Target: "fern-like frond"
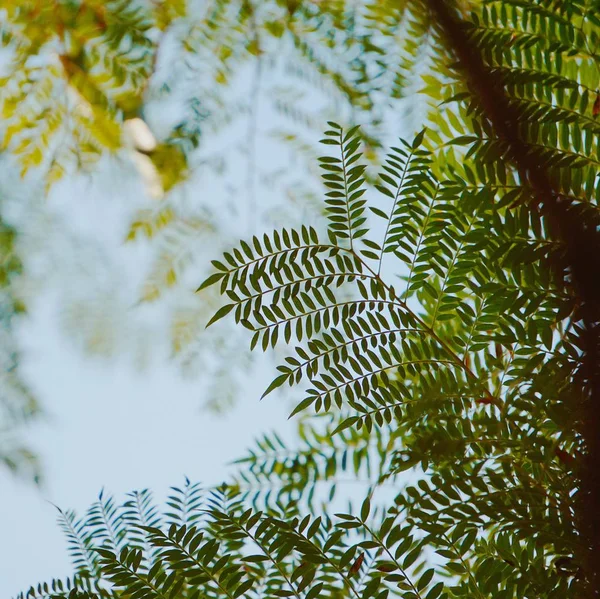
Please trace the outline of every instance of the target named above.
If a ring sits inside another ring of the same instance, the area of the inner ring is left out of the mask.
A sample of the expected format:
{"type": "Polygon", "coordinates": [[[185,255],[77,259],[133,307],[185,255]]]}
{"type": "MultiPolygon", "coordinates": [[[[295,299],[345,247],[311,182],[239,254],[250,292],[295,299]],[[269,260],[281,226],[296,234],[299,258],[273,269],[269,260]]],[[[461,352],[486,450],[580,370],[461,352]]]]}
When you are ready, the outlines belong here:
{"type": "MultiPolygon", "coordinates": [[[[336,434],[353,427],[367,438],[391,426],[403,439],[403,447],[394,452],[387,476],[416,467],[441,472],[440,494],[434,496],[425,479],[419,483],[425,495],[402,494],[399,503],[415,501],[414,524],[436,539],[449,559],[461,554],[455,545],[468,532],[470,541],[464,547],[476,564],[477,543],[519,529],[523,541],[534,532],[553,548],[535,558],[546,565],[562,553],[573,553],[571,532],[573,513],[566,495],[550,505],[547,490],[562,487],[572,439],[555,418],[562,396],[539,403],[541,381],[575,372],[575,355],[562,331],[571,308],[570,298],[553,285],[545,265],[558,250],[536,213],[513,203],[528,191],[518,186],[517,176],[499,162],[481,164],[477,148],[468,152],[462,165],[455,163],[433,176],[433,153],[419,148],[424,136],[420,133],[412,144],[404,142],[390,153],[378,190],[393,202],[391,211],[373,210],[386,223],[381,244],[365,241],[366,250],[359,250],[343,217],[344,200],[334,213],[340,237],[331,232],[331,244],[322,244],[309,231],[280,233],[227,253],[205,285],[220,284],[221,293],[233,301],[215,315],[214,321],[233,311],[236,320],[254,332],[253,346],[262,338],[264,347],[278,344],[278,328],[282,326],[285,340],[299,343],[267,391],[308,381],[305,397],[293,413],[309,408],[342,416],[336,434]],[[400,294],[382,264],[383,254],[394,255],[406,264],[404,291],[400,294]],[[480,531],[490,531],[475,544],[464,519],[478,513],[480,531]],[[350,299],[341,301],[331,286],[349,288],[350,299]],[[320,271],[330,276],[323,286],[320,271]],[[465,497],[467,487],[477,496],[465,497]]],[[[341,170],[326,171],[325,180],[337,185],[335,191],[345,197],[343,158],[328,163],[341,170]]],[[[286,471],[285,463],[267,459],[258,475],[286,471]]],[[[473,581],[465,579],[465,590],[483,593],[473,581]]],[[[452,562],[448,571],[465,572],[466,565],[452,562]]]]}

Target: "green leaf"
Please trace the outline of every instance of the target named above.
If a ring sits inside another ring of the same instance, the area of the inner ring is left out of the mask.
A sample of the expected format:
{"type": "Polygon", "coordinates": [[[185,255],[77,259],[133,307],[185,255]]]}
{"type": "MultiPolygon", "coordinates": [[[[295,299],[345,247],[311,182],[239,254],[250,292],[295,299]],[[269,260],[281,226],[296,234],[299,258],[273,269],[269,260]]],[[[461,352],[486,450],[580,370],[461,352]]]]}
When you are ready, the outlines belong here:
{"type": "Polygon", "coordinates": [[[415,137],[412,144],[412,149],[414,150],[418,149],[421,144],[422,144],[426,130],[425,128],[419,132],[415,137]]]}
{"type": "Polygon", "coordinates": [[[290,414],[289,418],[291,418],[308,407],[314,403],[314,398],[311,397],[307,397],[297,405],[295,409],[290,414]]]}
{"type": "Polygon", "coordinates": [[[232,309],[237,305],[235,304],[228,304],[221,307],[214,315],[209,321],[205,328],[207,328],[230,313],[232,309]]]}
{"type": "Polygon", "coordinates": [[[261,397],[261,399],[265,397],[273,391],[285,383],[290,377],[286,374],[282,374],[274,379],[266,390],[261,397]]]}
{"type": "Polygon", "coordinates": [[[371,506],[369,497],[367,497],[364,501],[361,507],[360,518],[361,516],[361,521],[365,522],[368,518],[370,513],[371,506]]]}
{"type": "Polygon", "coordinates": [[[214,273],[207,278],[198,288],[195,292],[198,292],[208,287],[209,287],[222,280],[225,275],[224,273],[214,273]]]}
{"type": "Polygon", "coordinates": [[[359,419],[358,417],[350,417],[345,419],[334,429],[332,434],[335,435],[350,427],[354,426],[359,419]]]}

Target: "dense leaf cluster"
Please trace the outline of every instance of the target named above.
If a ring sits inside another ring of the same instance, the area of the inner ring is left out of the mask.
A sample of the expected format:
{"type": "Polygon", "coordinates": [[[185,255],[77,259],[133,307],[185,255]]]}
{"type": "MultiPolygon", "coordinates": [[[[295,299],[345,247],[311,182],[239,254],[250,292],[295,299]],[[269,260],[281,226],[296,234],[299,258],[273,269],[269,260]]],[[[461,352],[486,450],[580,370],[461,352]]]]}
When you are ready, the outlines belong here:
{"type": "MultiPolygon", "coordinates": [[[[389,449],[390,461],[382,480],[415,466],[425,476],[417,486],[396,497],[396,508],[431,542],[456,530],[475,533],[460,554],[465,564],[454,571],[472,575],[482,589],[495,588],[497,574],[507,596],[553,591],[565,593],[568,577],[547,577],[554,561],[572,555],[578,541],[573,520],[573,456],[581,450],[567,399],[580,355],[576,332],[569,320],[572,303],[560,288],[554,288],[545,260],[556,244],[545,235],[544,223],[525,206],[513,207],[494,189],[488,190],[467,161],[438,179],[429,166],[435,155],[421,148],[422,133],[410,144],[403,142],[389,154],[378,188],[384,201],[372,211],[386,222],[382,241],[376,243],[360,226],[364,202],[352,196],[360,186],[346,187],[344,173],[354,168],[345,161],[353,140],[351,132],[338,143],[339,163],[323,157],[323,165],[340,164],[336,178],[325,175],[330,197],[343,197],[342,205],[330,203],[329,243],[321,243],[310,230],[276,233],[226,254],[207,284],[219,283],[229,302],[215,316],[216,320],[232,310],[236,319],[254,332],[253,344],[274,345],[280,333],[286,342],[300,342],[268,390],[307,381],[305,396],[295,411],[333,412],[338,420],[337,432],[354,426],[369,439],[374,430],[391,428],[398,436],[389,449]],[[407,264],[403,285],[389,282],[383,262],[393,257],[407,264]],[[501,572],[493,567],[496,544],[501,547],[507,540],[518,544],[502,551],[517,551],[518,557],[503,561],[501,572]],[[519,556],[525,551],[541,581],[521,577],[519,556]],[[339,302],[335,292],[344,286],[354,286],[354,300],[339,302]]],[[[513,176],[505,166],[505,182],[513,176]]]]}

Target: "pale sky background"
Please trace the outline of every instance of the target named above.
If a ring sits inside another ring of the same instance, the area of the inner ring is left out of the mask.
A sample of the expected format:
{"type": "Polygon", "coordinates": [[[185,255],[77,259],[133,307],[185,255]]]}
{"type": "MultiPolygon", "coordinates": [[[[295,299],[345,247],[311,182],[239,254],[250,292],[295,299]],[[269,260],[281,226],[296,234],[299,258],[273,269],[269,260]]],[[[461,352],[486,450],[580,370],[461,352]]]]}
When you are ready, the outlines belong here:
{"type": "MultiPolygon", "coordinates": [[[[211,391],[202,377],[183,378],[179,365],[168,358],[165,313],[177,301],[198,302],[192,292],[206,274],[207,261],[218,256],[222,244],[201,243],[200,270],[192,268],[177,289],[153,307],[133,307],[157,246],[152,241],[125,245],[123,241],[135,210],[149,205],[141,182],[129,164],[101,164],[93,181],[79,176],[58,185],[46,200],[26,186],[4,209],[19,224],[28,257],[26,267],[34,285],[27,301],[29,313],[20,323],[18,332],[23,352],[22,369],[50,419],[31,428],[29,438],[42,459],[45,484],[41,490],[0,470],[0,599],[7,599],[39,582],[72,574],[66,543],[56,521],[57,512],[50,502],[83,514],[94,501],[102,488],[122,499],[129,490],[151,488],[160,501],[171,486],[181,484],[184,477],[212,485],[227,478],[227,464],[244,454],[258,435],[275,428],[283,439],[293,439],[295,423],[287,420],[291,401],[273,395],[259,403],[261,393],[275,375],[274,364],[266,359],[242,375],[238,404],[222,417],[201,410],[211,391]],[[92,357],[79,349],[74,336],[64,334],[65,308],[77,298],[89,303],[90,313],[103,307],[111,316],[111,325],[120,335],[113,358],[92,357]],[[145,369],[135,368],[141,357],[145,369]]],[[[216,144],[230,162],[229,178],[211,174],[211,167],[198,170],[176,199],[180,207],[205,205],[219,214],[217,221],[232,239],[270,230],[276,225],[304,222],[313,209],[284,197],[277,179],[256,184],[256,196],[259,209],[270,214],[262,220],[248,208],[248,195],[239,192],[248,181],[247,162],[229,152],[232,137],[216,144]]],[[[256,146],[256,161],[272,170],[287,168],[282,177],[305,184],[309,178],[301,163],[289,165],[288,155],[261,135],[285,121],[262,101],[259,106],[259,141],[256,146]]],[[[155,133],[177,124],[179,106],[174,100],[147,107],[147,117],[155,133]]],[[[3,165],[5,184],[10,190],[20,186],[3,165]]],[[[244,139],[248,121],[242,120],[232,135],[244,139]]],[[[198,160],[215,153],[215,145],[200,148],[198,160]]],[[[242,333],[233,340],[246,350],[250,337],[242,333]]],[[[233,88],[246,93],[248,79],[233,88]]],[[[315,107],[315,96],[299,100],[315,107]]],[[[202,363],[191,366],[202,374],[202,363]]],[[[227,358],[234,365],[236,351],[227,358]]],[[[401,134],[390,129],[390,139],[401,134]]],[[[313,145],[319,137],[308,137],[313,145]]]]}

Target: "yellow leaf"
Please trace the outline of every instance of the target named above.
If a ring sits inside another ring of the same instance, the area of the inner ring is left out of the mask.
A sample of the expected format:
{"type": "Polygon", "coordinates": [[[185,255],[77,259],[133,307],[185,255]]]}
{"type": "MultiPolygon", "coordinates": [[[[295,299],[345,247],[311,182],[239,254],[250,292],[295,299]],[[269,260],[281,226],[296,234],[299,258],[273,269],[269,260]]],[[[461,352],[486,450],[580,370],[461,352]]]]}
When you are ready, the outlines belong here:
{"type": "Polygon", "coordinates": [[[175,271],[172,267],[167,271],[165,279],[168,286],[172,286],[176,283],[177,279],[177,276],[175,271]]]}

